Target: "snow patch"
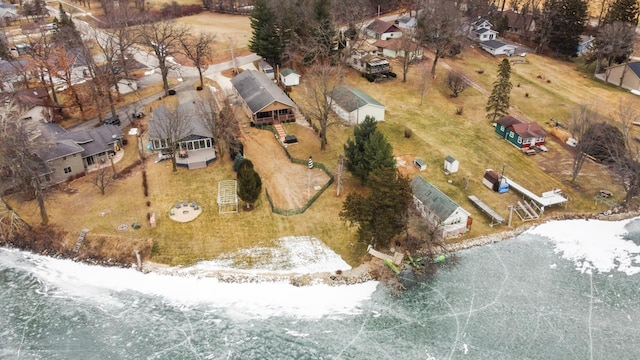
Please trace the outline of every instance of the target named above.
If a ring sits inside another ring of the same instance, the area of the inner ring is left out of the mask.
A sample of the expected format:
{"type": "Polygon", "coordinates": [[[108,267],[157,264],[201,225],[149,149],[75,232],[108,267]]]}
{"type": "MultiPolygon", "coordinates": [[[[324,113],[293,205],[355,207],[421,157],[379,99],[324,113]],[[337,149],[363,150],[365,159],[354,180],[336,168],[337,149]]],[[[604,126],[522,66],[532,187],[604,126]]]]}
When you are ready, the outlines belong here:
{"type": "Polygon", "coordinates": [[[563,258],[574,261],[576,269],[584,273],[590,273],[594,270],[604,273],[616,270],[631,275],[640,273],[640,247],[631,240],[623,239],[627,232],[625,227],[635,220],[640,218],[617,221],[585,220],[568,220],[548,222],[531,229],[525,233],[544,236],[555,242],[555,252],[561,254],[563,258]]]}

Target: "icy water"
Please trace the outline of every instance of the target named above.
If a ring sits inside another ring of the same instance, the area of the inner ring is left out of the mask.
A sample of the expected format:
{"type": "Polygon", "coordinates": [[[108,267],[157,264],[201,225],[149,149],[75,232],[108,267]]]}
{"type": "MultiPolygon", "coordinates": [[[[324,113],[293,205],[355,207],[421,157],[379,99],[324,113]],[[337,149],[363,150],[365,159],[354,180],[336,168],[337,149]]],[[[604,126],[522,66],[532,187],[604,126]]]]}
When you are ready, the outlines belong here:
{"type": "MultiPolygon", "coordinates": [[[[375,282],[341,287],[322,286],[296,287],[285,284],[223,284],[212,279],[189,275],[172,276],[140,273],[133,270],[96,267],[32,255],[13,250],[0,249],[0,359],[494,359],[640,359],[640,220],[607,223],[592,221],[568,221],[547,223],[515,238],[493,245],[461,252],[456,267],[443,266],[434,281],[419,284],[397,297],[375,282]]],[[[316,241],[301,246],[289,246],[288,256],[312,263],[316,271],[324,261],[329,269],[341,266],[340,259],[316,241]]]]}

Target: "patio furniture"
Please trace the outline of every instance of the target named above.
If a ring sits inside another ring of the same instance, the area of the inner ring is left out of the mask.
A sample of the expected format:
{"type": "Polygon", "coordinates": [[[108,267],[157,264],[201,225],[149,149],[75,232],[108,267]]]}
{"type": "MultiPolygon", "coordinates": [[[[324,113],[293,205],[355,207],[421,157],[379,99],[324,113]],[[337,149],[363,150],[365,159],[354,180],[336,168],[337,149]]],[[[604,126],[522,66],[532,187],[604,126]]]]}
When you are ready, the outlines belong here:
{"type": "Polygon", "coordinates": [[[176,203],[175,206],[176,210],[177,209],[181,208],[181,204],[180,203],[176,203]]]}
{"type": "Polygon", "coordinates": [[[196,204],[193,206],[194,210],[199,210],[199,206],[196,204]]]}
{"type": "Polygon", "coordinates": [[[188,203],[185,199],[182,203],[183,208],[184,207],[187,207],[188,205],[188,203]]]}
{"type": "Polygon", "coordinates": [[[191,207],[195,208],[197,205],[195,201],[192,201],[191,203],[191,207]]]}

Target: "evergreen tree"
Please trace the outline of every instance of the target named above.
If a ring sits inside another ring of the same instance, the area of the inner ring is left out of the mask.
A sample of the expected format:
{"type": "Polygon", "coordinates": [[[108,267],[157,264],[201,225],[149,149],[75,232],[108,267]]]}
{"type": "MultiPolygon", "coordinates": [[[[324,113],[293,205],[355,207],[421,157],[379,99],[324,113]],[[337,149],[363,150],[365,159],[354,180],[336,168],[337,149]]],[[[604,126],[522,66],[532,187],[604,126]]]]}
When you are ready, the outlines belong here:
{"type": "Polygon", "coordinates": [[[354,193],[350,193],[345,200],[340,215],[341,219],[358,225],[358,240],[368,243],[374,243],[378,245],[387,246],[393,237],[403,232],[407,226],[409,206],[412,200],[412,192],[409,180],[398,173],[397,169],[388,167],[380,167],[372,171],[369,181],[371,192],[367,197],[354,193]]]}
{"type": "Polygon", "coordinates": [[[572,57],[576,55],[578,46],[580,42],[580,36],[585,30],[588,17],[588,6],[586,0],[546,0],[543,6],[540,28],[545,34],[539,35],[544,43],[540,45],[546,44],[558,54],[567,57],[572,57]]]}
{"type": "Polygon", "coordinates": [[[55,19],[54,23],[56,26],[56,30],[53,38],[55,42],[62,44],[69,49],[79,47],[82,43],[81,34],[77,29],[71,17],[63,8],[61,2],[59,5],[59,10],[60,18],[55,19]]]}
{"type": "Polygon", "coordinates": [[[257,0],[251,13],[250,20],[253,31],[252,37],[249,42],[249,46],[250,50],[261,56],[273,66],[280,65],[284,48],[284,46],[278,26],[276,26],[276,17],[274,13],[268,5],[267,0],[257,0]]]}
{"type": "Polygon", "coordinates": [[[378,131],[376,122],[373,117],[367,116],[362,124],[354,128],[354,139],[350,138],[344,146],[345,156],[347,161],[346,165],[348,170],[352,172],[354,176],[360,180],[362,184],[366,183],[370,173],[377,168],[384,167],[394,168],[395,164],[395,160],[393,156],[391,144],[386,139],[382,133],[378,131]]]}
{"type": "Polygon", "coordinates": [[[238,195],[246,204],[247,209],[251,208],[253,204],[258,198],[261,192],[262,184],[259,174],[254,170],[252,162],[245,158],[240,164],[237,171],[238,191],[237,189],[238,195]]]}
{"type": "Polygon", "coordinates": [[[499,65],[498,77],[494,83],[493,89],[488,101],[486,108],[487,114],[487,118],[494,122],[500,117],[507,114],[510,106],[510,93],[512,86],[510,79],[511,69],[509,60],[505,58],[499,65]]]}
{"type": "Polygon", "coordinates": [[[610,6],[605,18],[605,24],[610,24],[616,22],[628,23],[633,25],[634,27],[638,25],[638,20],[640,13],[640,2],[637,0],[615,0],[610,6]]]}
{"type": "Polygon", "coordinates": [[[328,59],[331,55],[335,53],[334,48],[336,44],[336,32],[331,19],[330,6],[331,4],[329,0],[315,0],[313,7],[313,20],[309,30],[309,39],[305,43],[304,50],[305,52],[303,61],[308,64],[314,63],[328,59]]]}

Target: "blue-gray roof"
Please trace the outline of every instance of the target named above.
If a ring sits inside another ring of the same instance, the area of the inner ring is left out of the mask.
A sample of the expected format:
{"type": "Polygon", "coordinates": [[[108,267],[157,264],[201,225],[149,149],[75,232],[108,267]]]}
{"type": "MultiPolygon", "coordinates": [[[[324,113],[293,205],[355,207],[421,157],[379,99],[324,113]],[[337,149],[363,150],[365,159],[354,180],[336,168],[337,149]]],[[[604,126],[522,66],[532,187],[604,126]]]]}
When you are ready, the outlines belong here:
{"type": "Polygon", "coordinates": [[[628,65],[629,69],[637,76],[640,78],[640,62],[638,61],[634,62],[630,62],[628,65]]]}
{"type": "Polygon", "coordinates": [[[95,128],[83,131],[67,132],[69,133],[59,135],[58,139],[63,140],[67,139],[72,141],[83,148],[82,155],[83,157],[87,157],[105,152],[113,149],[114,140],[122,138],[123,134],[119,127],[114,125],[105,125],[95,128]]]}
{"type": "Polygon", "coordinates": [[[486,47],[492,49],[496,49],[500,48],[504,46],[514,46],[499,40],[488,40],[480,43],[481,46],[486,47]]]}
{"type": "Polygon", "coordinates": [[[249,108],[253,114],[259,112],[266,107],[275,102],[281,103],[292,108],[296,106],[294,102],[271,80],[263,73],[253,70],[246,70],[230,80],[232,84],[249,108]]]}
{"type": "Polygon", "coordinates": [[[440,190],[419,176],[417,176],[412,180],[411,184],[413,196],[422,202],[426,208],[433,212],[439,219],[443,221],[449,218],[460,206],[440,190]]]}
{"type": "Polygon", "coordinates": [[[298,73],[293,70],[289,68],[283,68],[280,73],[282,76],[286,77],[292,74],[300,75],[298,73]]]}
{"type": "MultiPolygon", "coordinates": [[[[209,129],[205,126],[201,120],[193,102],[186,102],[179,105],[176,110],[179,116],[185,118],[189,121],[185,129],[185,135],[179,140],[186,140],[186,138],[191,137],[194,139],[199,138],[213,138],[213,135],[209,129]]],[[[161,126],[157,126],[158,122],[162,120],[168,110],[164,105],[159,105],[153,112],[151,120],[149,122],[149,135],[151,139],[164,139],[168,137],[164,134],[161,126]]]]}
{"type": "Polygon", "coordinates": [[[372,97],[357,89],[346,86],[337,86],[332,92],[330,96],[335,103],[345,110],[351,112],[368,104],[383,107],[384,106],[372,97]]]}

